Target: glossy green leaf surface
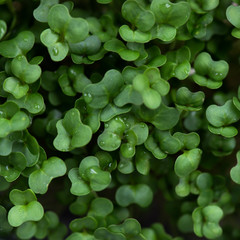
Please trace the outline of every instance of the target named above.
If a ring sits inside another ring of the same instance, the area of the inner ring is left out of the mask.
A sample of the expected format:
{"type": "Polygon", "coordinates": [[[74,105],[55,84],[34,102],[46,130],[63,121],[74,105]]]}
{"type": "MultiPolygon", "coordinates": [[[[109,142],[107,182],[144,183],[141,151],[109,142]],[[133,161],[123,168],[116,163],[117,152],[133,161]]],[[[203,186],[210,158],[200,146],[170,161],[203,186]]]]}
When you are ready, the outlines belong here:
{"type": "Polygon", "coordinates": [[[73,108],[66,113],[65,117],[57,122],[57,128],[58,134],[56,138],[54,140],[54,146],[58,149],[62,151],[69,151],[75,148],[78,148],[83,146],[87,144],[90,140],[92,136],[92,131],[90,127],[86,125],[85,125],[81,122],[80,115],[79,111],[75,108],[73,108]]]}

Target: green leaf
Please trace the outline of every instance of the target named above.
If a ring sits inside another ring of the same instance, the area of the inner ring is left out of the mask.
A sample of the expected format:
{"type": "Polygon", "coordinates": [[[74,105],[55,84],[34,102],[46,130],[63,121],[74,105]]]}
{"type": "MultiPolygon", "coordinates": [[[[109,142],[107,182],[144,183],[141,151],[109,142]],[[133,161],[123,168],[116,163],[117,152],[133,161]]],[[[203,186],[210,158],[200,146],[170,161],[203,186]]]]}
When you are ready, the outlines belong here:
{"type": "Polygon", "coordinates": [[[5,181],[11,182],[15,181],[20,175],[22,171],[26,168],[27,164],[27,163],[26,159],[22,153],[17,152],[13,152],[6,156],[1,156],[0,159],[1,162],[0,167],[0,175],[4,177],[7,180],[5,181]]]}
{"type": "Polygon", "coordinates": [[[221,208],[215,205],[209,205],[203,208],[199,207],[194,210],[192,215],[194,226],[194,231],[196,235],[200,237],[204,236],[209,239],[213,239],[221,236],[222,234],[222,229],[219,225],[219,222],[223,216],[223,212],[221,208]]]}
{"type": "Polygon", "coordinates": [[[159,39],[165,42],[169,42],[173,40],[175,37],[177,32],[176,28],[167,24],[163,24],[159,25],[156,25],[156,26],[152,28],[151,33],[153,39],[159,39]]]}
{"type": "Polygon", "coordinates": [[[91,139],[92,135],[92,131],[90,127],[86,125],[85,125],[81,122],[80,113],[76,108],[73,108],[66,113],[63,119],[58,121],[57,124],[57,128],[58,134],[54,140],[53,144],[54,144],[55,148],[61,151],[70,151],[74,149],[74,148],[78,148],[86,145],[91,139]]]}
{"type": "Polygon", "coordinates": [[[150,205],[152,201],[153,197],[153,194],[151,189],[148,185],[144,184],[140,184],[132,186],[130,185],[123,185],[119,187],[116,193],[116,200],[119,205],[123,207],[129,206],[129,205],[134,203],[137,204],[142,207],[146,207],[150,205]]]}
{"type": "Polygon", "coordinates": [[[240,36],[240,29],[234,28],[231,33],[233,37],[238,38],[239,40],[240,36]]]}
{"type": "Polygon", "coordinates": [[[1,55],[7,58],[14,58],[19,55],[24,55],[33,47],[35,40],[34,34],[32,32],[28,31],[21,31],[16,37],[12,39],[0,42],[0,55],[1,55]]]}
{"type": "Polygon", "coordinates": [[[198,55],[196,59],[195,58],[194,67],[196,72],[193,76],[193,80],[198,84],[201,86],[205,86],[209,88],[214,89],[219,88],[222,84],[222,80],[227,76],[229,69],[228,63],[226,61],[222,60],[217,61],[213,61],[210,55],[207,52],[203,52],[198,55]]]}
{"type": "Polygon", "coordinates": [[[200,162],[202,151],[202,150],[201,150],[197,148],[187,151],[183,151],[185,152],[177,158],[175,164],[174,169],[177,176],[181,177],[185,177],[189,175],[192,172],[196,170],[200,162]]]}
{"type": "Polygon", "coordinates": [[[87,183],[83,180],[79,174],[79,172],[78,168],[73,168],[69,171],[68,176],[69,178],[72,183],[72,185],[70,191],[73,195],[79,196],[83,196],[89,194],[91,190],[87,183]]]}
{"type": "Polygon", "coordinates": [[[28,84],[31,84],[35,82],[40,77],[41,73],[41,69],[38,65],[30,64],[28,62],[25,56],[21,55],[20,55],[16,57],[15,57],[11,63],[11,67],[12,73],[22,81],[28,84]]]}
{"type": "Polygon", "coordinates": [[[214,127],[210,125],[208,125],[208,129],[211,133],[221,135],[227,138],[231,138],[237,135],[238,134],[238,130],[234,127],[233,126],[221,127],[214,127]]]}
{"type": "Polygon", "coordinates": [[[10,199],[13,203],[15,206],[11,208],[8,214],[8,220],[10,225],[14,227],[17,227],[28,221],[38,221],[43,217],[44,211],[42,206],[39,202],[35,201],[37,200],[35,194],[29,189],[22,191],[15,189],[10,192],[10,199]]]}
{"type": "Polygon", "coordinates": [[[37,231],[37,227],[35,222],[26,222],[24,223],[18,227],[16,231],[16,236],[17,234],[18,238],[23,239],[29,239],[33,237],[35,236],[33,235],[35,235],[37,231]]]}
{"type": "Polygon", "coordinates": [[[155,23],[155,18],[153,13],[149,10],[144,9],[138,2],[139,1],[132,0],[128,0],[123,3],[121,11],[122,11],[122,16],[128,21],[134,25],[141,31],[145,32],[150,30],[153,26],[155,23]]]}
{"type": "Polygon", "coordinates": [[[201,109],[205,98],[205,94],[201,91],[193,93],[189,89],[185,87],[182,87],[178,89],[176,93],[176,103],[177,107],[181,110],[190,111],[197,111],[201,109]]]}
{"type": "Polygon", "coordinates": [[[79,110],[83,120],[83,123],[91,127],[93,133],[94,133],[99,129],[100,125],[100,118],[101,110],[99,109],[94,109],[87,105],[83,98],[84,97],[82,97],[77,100],[76,100],[75,104],[75,108],[77,108],[79,110]]]}
{"type": "Polygon", "coordinates": [[[152,123],[157,129],[162,130],[167,130],[171,129],[178,123],[180,114],[178,110],[175,108],[169,107],[167,106],[163,103],[161,103],[160,107],[156,108],[158,109],[151,110],[143,106],[137,110],[139,115],[144,121],[152,123]]]}
{"type": "Polygon", "coordinates": [[[110,103],[111,104],[109,104],[102,110],[101,114],[101,118],[100,118],[102,122],[106,122],[109,121],[116,116],[118,116],[118,115],[126,113],[131,111],[131,106],[129,105],[127,105],[121,108],[116,106],[115,105],[110,103]]]}
{"type": "Polygon", "coordinates": [[[157,24],[168,24],[177,28],[185,24],[188,20],[190,16],[191,10],[190,11],[190,6],[187,2],[183,2],[173,3],[167,0],[153,0],[150,6],[151,11],[154,13],[156,20],[157,24]]]}
{"type": "Polygon", "coordinates": [[[220,106],[215,105],[211,105],[207,108],[206,113],[207,121],[208,119],[209,123],[215,127],[219,127],[226,126],[238,121],[240,118],[240,113],[235,107],[233,104],[232,100],[228,100],[224,105],[220,106]]]}
{"type": "Polygon", "coordinates": [[[94,84],[90,84],[85,87],[83,91],[83,96],[85,101],[91,108],[96,109],[101,109],[105,107],[106,107],[112,97],[113,98],[117,93],[119,88],[121,88],[123,84],[123,80],[122,76],[120,72],[114,69],[110,69],[112,70],[107,71],[104,76],[100,82],[94,84]]]}
{"type": "Polygon", "coordinates": [[[69,42],[70,43],[75,43],[85,40],[88,35],[88,24],[85,19],[79,18],[72,18],[69,13],[69,11],[67,7],[61,4],[57,4],[50,8],[48,15],[48,23],[51,29],[55,32],[64,35],[65,40],[69,42]]]}
{"type": "Polygon", "coordinates": [[[36,163],[39,159],[40,153],[40,148],[37,141],[33,136],[29,134],[27,130],[21,133],[23,134],[18,135],[16,140],[17,140],[13,145],[13,152],[22,153],[26,159],[27,163],[27,167],[31,167],[36,164],[36,163]]]}
{"type": "Polygon", "coordinates": [[[151,109],[155,109],[159,107],[161,103],[161,97],[159,93],[155,90],[150,88],[148,78],[144,75],[137,75],[133,80],[133,86],[134,90],[138,91],[141,95],[143,100],[143,102],[145,105],[147,107],[151,109]]]}
{"type": "Polygon", "coordinates": [[[140,93],[142,97],[145,106],[151,109],[155,109],[159,107],[161,103],[161,96],[163,96],[167,94],[170,88],[170,85],[166,81],[162,79],[160,73],[158,69],[153,67],[145,70],[143,74],[137,74],[133,80],[133,89],[140,93]]]}
{"type": "Polygon", "coordinates": [[[240,28],[240,22],[237,16],[238,16],[238,15],[240,11],[240,7],[239,6],[235,6],[231,5],[227,8],[226,13],[226,15],[228,20],[231,24],[237,28],[240,28]]]}
{"type": "Polygon", "coordinates": [[[184,148],[188,149],[190,150],[196,148],[197,148],[200,143],[200,138],[198,134],[194,132],[188,133],[187,134],[179,132],[177,132],[173,134],[173,137],[178,138],[181,142],[183,146],[181,147],[184,148]]]}
{"type": "Polygon", "coordinates": [[[103,133],[99,135],[97,141],[100,148],[106,151],[113,151],[119,148],[121,144],[121,139],[126,127],[126,126],[123,120],[119,117],[115,117],[115,118],[106,123],[105,124],[105,129],[103,133]]]}
{"type": "Polygon", "coordinates": [[[29,89],[29,86],[26,84],[21,82],[18,78],[13,77],[10,77],[6,78],[3,84],[3,90],[10,93],[17,99],[24,97],[27,93],[29,89]]]}
{"type": "Polygon", "coordinates": [[[142,98],[140,94],[140,93],[135,90],[134,90],[132,85],[126,85],[123,89],[114,99],[114,104],[119,107],[123,107],[125,105],[129,103],[131,103],[135,105],[141,105],[143,103],[142,98]]]}
{"type": "Polygon", "coordinates": [[[138,147],[136,153],[135,158],[136,168],[138,172],[144,175],[148,175],[150,170],[150,166],[151,156],[149,152],[145,149],[142,147],[139,148],[138,147]]]}
{"type": "Polygon", "coordinates": [[[172,137],[169,131],[162,131],[156,130],[155,132],[155,136],[159,143],[160,149],[164,152],[168,154],[174,154],[178,152],[181,148],[181,143],[178,138],[172,137]]]}
{"type": "Polygon", "coordinates": [[[163,66],[161,70],[163,78],[167,80],[168,80],[173,77],[175,77],[179,79],[179,80],[183,80],[187,78],[189,76],[191,68],[190,62],[191,54],[190,49],[187,47],[185,46],[175,51],[168,51],[166,55],[167,57],[167,63],[164,65],[163,66]]]}
{"type": "Polygon", "coordinates": [[[62,41],[59,41],[59,35],[51,30],[52,29],[47,29],[43,31],[40,36],[41,41],[48,49],[48,51],[52,60],[55,61],[61,61],[67,56],[69,49],[69,47],[67,43],[62,41]]]}
{"type": "Polygon", "coordinates": [[[98,53],[100,49],[101,45],[101,41],[100,40],[97,36],[93,35],[92,35],[88,37],[83,41],[82,41],[75,43],[70,43],[69,46],[72,53],[79,55],[93,55],[98,53]]]}
{"type": "Polygon", "coordinates": [[[24,96],[22,98],[16,99],[8,98],[10,99],[20,107],[18,108],[22,108],[25,109],[32,114],[37,114],[42,113],[45,109],[45,105],[44,100],[42,95],[37,92],[35,93],[28,93],[24,96]]]}
{"type": "Polygon", "coordinates": [[[92,189],[95,191],[100,191],[106,188],[110,184],[111,180],[111,175],[109,172],[101,170],[98,158],[91,156],[84,158],[81,162],[79,166],[79,172],[81,177],[87,181],[89,181],[91,189],[92,189]]]}
{"type": "Polygon", "coordinates": [[[64,175],[66,172],[66,166],[64,162],[59,158],[55,157],[52,157],[47,160],[43,162],[41,168],[31,173],[29,177],[29,185],[32,190],[36,193],[38,193],[43,194],[47,192],[48,188],[49,185],[53,178],[59,177],[64,175]]]}
{"type": "Polygon", "coordinates": [[[146,43],[150,41],[152,37],[150,32],[142,32],[139,30],[134,30],[136,31],[131,30],[129,26],[128,25],[124,25],[119,28],[119,33],[122,39],[128,42],[146,43]]]}
{"type": "Polygon", "coordinates": [[[127,48],[120,40],[116,39],[112,39],[108,41],[104,44],[104,49],[108,51],[118,53],[123,60],[128,61],[134,61],[138,59],[140,55],[140,53],[139,52],[127,49],[127,48]]]}
{"type": "Polygon", "coordinates": [[[19,226],[25,222],[30,221],[38,221],[42,218],[43,214],[44,211],[42,206],[39,202],[35,201],[33,201],[25,205],[18,205],[11,208],[8,214],[8,220],[10,225],[14,227],[18,227],[19,226]]]}
{"type": "Polygon", "coordinates": [[[0,106],[0,124],[2,129],[0,133],[0,137],[5,137],[12,132],[24,130],[30,125],[30,120],[28,115],[24,112],[19,110],[19,108],[14,102],[8,101],[1,105],[0,106]]]}
{"type": "Polygon", "coordinates": [[[112,202],[108,199],[106,198],[102,198],[101,197],[94,199],[91,203],[90,207],[90,211],[87,213],[90,215],[102,217],[105,217],[110,214],[113,210],[113,206],[112,202]]]}
{"type": "Polygon", "coordinates": [[[231,178],[235,183],[240,184],[240,151],[238,151],[236,156],[237,158],[237,162],[236,166],[235,166],[230,170],[230,174],[231,178]]]}
{"type": "Polygon", "coordinates": [[[47,22],[48,20],[48,15],[50,8],[56,4],[60,3],[59,2],[59,0],[41,0],[40,5],[33,11],[33,15],[36,20],[40,22],[47,22]]]}
{"type": "Polygon", "coordinates": [[[70,224],[70,229],[74,232],[80,232],[86,230],[95,230],[97,228],[98,224],[98,223],[95,218],[90,216],[88,216],[78,219],[73,220],[70,224]]]}

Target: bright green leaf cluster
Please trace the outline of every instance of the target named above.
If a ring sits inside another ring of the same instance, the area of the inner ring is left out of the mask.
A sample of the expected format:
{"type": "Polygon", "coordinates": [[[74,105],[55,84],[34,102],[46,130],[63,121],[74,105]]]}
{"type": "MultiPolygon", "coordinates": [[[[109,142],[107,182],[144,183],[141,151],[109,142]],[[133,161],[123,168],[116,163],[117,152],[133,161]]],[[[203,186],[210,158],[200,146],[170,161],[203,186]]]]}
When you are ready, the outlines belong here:
{"type": "Polygon", "coordinates": [[[79,196],[85,195],[91,192],[91,190],[96,191],[101,191],[106,188],[110,184],[111,180],[111,174],[107,171],[101,169],[101,166],[98,158],[93,156],[91,156],[84,158],[81,162],[78,168],[74,168],[69,171],[68,176],[72,183],[72,186],[70,190],[72,194],[79,196]]]}

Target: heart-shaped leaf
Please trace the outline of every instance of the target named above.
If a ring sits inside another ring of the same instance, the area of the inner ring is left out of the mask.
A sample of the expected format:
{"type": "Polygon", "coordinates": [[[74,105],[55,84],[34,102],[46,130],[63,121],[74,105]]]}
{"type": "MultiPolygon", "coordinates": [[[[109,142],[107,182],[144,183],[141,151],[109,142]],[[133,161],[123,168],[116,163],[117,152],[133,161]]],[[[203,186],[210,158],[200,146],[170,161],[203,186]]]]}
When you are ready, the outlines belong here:
{"type": "Polygon", "coordinates": [[[202,150],[196,148],[185,152],[177,158],[175,164],[174,169],[177,176],[181,177],[185,177],[195,170],[196,170],[200,162],[202,151],[202,150]]]}
{"type": "Polygon", "coordinates": [[[47,192],[48,188],[49,185],[53,178],[59,177],[64,175],[66,172],[66,166],[64,162],[59,158],[55,157],[51,157],[43,162],[41,168],[31,173],[29,177],[29,185],[32,190],[36,193],[38,193],[43,194],[47,192]]]}
{"type": "Polygon", "coordinates": [[[137,185],[132,186],[130,185],[123,185],[120,187],[118,189],[116,193],[116,200],[119,205],[123,207],[129,206],[129,205],[134,203],[137,204],[142,207],[146,207],[152,202],[153,194],[151,189],[148,185],[144,184],[139,184],[137,185]]]}
{"type": "Polygon", "coordinates": [[[24,191],[20,191],[20,190],[15,189],[10,192],[10,199],[11,201],[15,206],[11,208],[9,212],[8,213],[8,220],[10,225],[14,227],[17,227],[28,221],[38,221],[43,217],[44,211],[42,206],[37,200],[35,195],[32,191],[32,190],[28,189],[24,191]]]}
{"type": "Polygon", "coordinates": [[[0,54],[5,57],[10,58],[14,58],[18,56],[19,55],[24,55],[30,50],[31,50],[34,44],[35,40],[34,34],[30,31],[21,31],[16,37],[12,39],[0,42],[0,54]]]}
{"type": "Polygon", "coordinates": [[[56,148],[61,151],[71,151],[72,149],[81,147],[86,145],[91,139],[92,135],[92,131],[90,127],[86,125],[85,125],[81,122],[80,113],[76,108],[73,108],[66,113],[63,119],[58,121],[57,124],[57,128],[58,134],[53,143],[56,148]]]}

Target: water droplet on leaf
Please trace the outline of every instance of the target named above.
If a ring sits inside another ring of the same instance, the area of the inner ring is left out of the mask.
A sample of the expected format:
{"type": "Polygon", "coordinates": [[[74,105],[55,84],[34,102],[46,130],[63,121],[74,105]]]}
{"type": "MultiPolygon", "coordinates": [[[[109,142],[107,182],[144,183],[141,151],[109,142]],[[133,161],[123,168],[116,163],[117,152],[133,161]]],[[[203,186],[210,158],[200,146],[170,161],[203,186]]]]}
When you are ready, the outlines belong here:
{"type": "Polygon", "coordinates": [[[170,8],[172,6],[170,4],[166,3],[165,6],[166,8],[170,8]]]}
{"type": "Polygon", "coordinates": [[[59,54],[59,51],[55,46],[52,50],[53,55],[56,56],[59,54]]]}
{"type": "Polygon", "coordinates": [[[39,104],[35,104],[34,107],[36,109],[40,109],[40,105],[39,104]]]}
{"type": "Polygon", "coordinates": [[[84,100],[88,103],[90,103],[92,100],[92,95],[89,93],[84,93],[84,100]]]}

